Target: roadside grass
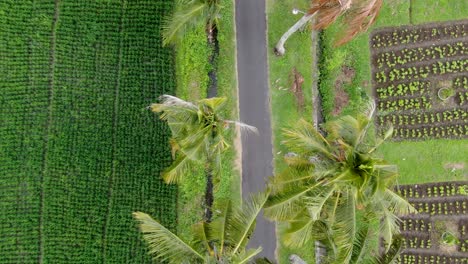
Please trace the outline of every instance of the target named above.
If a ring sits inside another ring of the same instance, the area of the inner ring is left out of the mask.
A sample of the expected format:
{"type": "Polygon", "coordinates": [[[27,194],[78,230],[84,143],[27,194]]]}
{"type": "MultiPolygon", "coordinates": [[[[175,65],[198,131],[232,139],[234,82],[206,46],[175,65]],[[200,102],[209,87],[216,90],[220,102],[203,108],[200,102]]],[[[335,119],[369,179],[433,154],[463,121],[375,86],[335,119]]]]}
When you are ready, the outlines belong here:
{"type": "Polygon", "coordinates": [[[398,164],[400,175],[399,184],[407,184],[431,182],[444,181],[467,180],[468,174],[468,140],[434,140],[415,142],[410,141],[396,142],[388,142],[382,146],[380,152],[389,163],[398,164]],[[464,164],[464,169],[458,169],[452,170],[450,164],[464,164]]]}
{"type": "MultiPolygon", "coordinates": [[[[281,145],[281,129],[294,125],[301,117],[312,122],[312,44],[310,31],[307,27],[303,32],[295,33],[285,44],[286,52],[284,56],[278,58],[273,52],[273,48],[284,32],[298,20],[299,20],[301,15],[293,15],[291,11],[294,7],[303,10],[307,10],[309,2],[305,0],[286,1],[274,0],[267,0],[268,51],[269,73],[269,81],[271,97],[271,110],[273,143],[274,169],[275,173],[281,171],[285,166],[283,158],[286,153],[286,149],[281,145]],[[297,108],[295,95],[289,90],[294,80],[292,73],[294,66],[304,79],[302,86],[304,97],[304,108],[302,112],[297,108]]],[[[290,248],[281,243],[281,235],[288,226],[279,224],[277,227],[278,244],[277,252],[280,263],[289,263],[288,257],[292,254],[297,254],[308,263],[313,263],[314,257],[313,242],[309,243],[301,248],[290,248]]]]}
{"type": "Polygon", "coordinates": [[[467,9],[468,11],[468,1],[448,0],[429,0],[410,0],[412,6],[411,19],[411,23],[415,24],[424,23],[432,21],[448,21],[453,20],[468,19],[467,9]]]}
{"type": "MultiPolygon", "coordinates": [[[[204,27],[200,27],[187,33],[182,40],[176,46],[176,76],[177,82],[176,95],[186,100],[196,101],[207,97],[208,72],[211,67],[208,62],[209,49],[206,40],[204,27]]],[[[232,1],[226,1],[223,5],[220,22],[218,37],[220,49],[220,54],[217,62],[218,68],[218,95],[227,97],[226,109],[222,114],[226,119],[238,120],[237,97],[237,89],[235,51],[234,6],[232,1]]],[[[202,220],[203,216],[202,204],[204,197],[206,183],[203,166],[199,165],[185,181],[179,185],[178,206],[178,234],[184,238],[190,238],[191,225],[202,220]]],[[[235,131],[230,131],[228,136],[231,140],[231,147],[222,156],[222,170],[219,183],[215,184],[214,194],[215,206],[221,201],[230,200],[235,203],[240,201],[240,173],[235,165],[236,151],[234,144],[235,131]]]]}

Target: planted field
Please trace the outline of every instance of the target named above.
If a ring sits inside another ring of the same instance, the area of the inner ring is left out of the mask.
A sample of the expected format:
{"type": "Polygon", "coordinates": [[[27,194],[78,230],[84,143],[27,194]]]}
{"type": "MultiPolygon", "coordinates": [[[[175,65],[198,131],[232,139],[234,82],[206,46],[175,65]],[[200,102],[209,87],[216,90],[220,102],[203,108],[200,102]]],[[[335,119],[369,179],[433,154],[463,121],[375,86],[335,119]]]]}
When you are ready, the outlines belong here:
{"type": "Polygon", "coordinates": [[[400,263],[467,263],[468,259],[468,181],[460,181],[458,182],[445,182],[410,185],[404,185],[399,187],[399,193],[402,195],[418,210],[419,214],[409,215],[401,217],[400,230],[404,239],[403,250],[400,256],[400,263]]]}
{"type": "Polygon", "coordinates": [[[372,81],[378,110],[377,125],[386,126],[389,122],[395,127],[394,139],[399,140],[407,139],[416,140],[422,140],[430,138],[452,138],[456,139],[468,137],[468,20],[462,20],[453,22],[381,29],[373,33],[370,40],[372,72],[372,81]]]}
{"type": "Polygon", "coordinates": [[[159,181],[159,173],[171,160],[167,142],[169,132],[165,125],[145,108],[161,94],[174,92],[174,80],[172,50],[161,48],[160,29],[163,16],[172,10],[172,1],[133,1],[49,0],[45,1],[0,1],[0,154],[0,263],[149,263],[150,259],[130,215],[136,209],[147,212],[174,230],[176,223],[176,189],[159,181]]]}

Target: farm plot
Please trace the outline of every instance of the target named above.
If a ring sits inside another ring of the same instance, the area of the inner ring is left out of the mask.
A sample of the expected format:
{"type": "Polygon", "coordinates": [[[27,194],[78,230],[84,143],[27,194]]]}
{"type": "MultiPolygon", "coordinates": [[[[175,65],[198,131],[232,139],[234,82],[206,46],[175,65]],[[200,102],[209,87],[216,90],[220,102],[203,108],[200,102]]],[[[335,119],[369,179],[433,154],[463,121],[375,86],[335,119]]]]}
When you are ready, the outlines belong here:
{"type": "Polygon", "coordinates": [[[467,263],[468,257],[468,181],[460,181],[458,182],[444,182],[413,185],[407,185],[399,186],[399,193],[402,195],[418,210],[419,214],[406,215],[401,217],[400,230],[404,240],[402,252],[398,263],[467,263]]]}
{"type": "Polygon", "coordinates": [[[172,50],[161,47],[160,29],[163,16],[171,12],[173,1],[140,1],[45,0],[41,1],[0,1],[0,114],[0,225],[0,263],[151,263],[150,258],[130,214],[137,210],[148,212],[174,231],[176,224],[176,187],[164,184],[159,178],[160,171],[172,161],[168,144],[169,130],[155,115],[146,109],[162,93],[173,93],[175,86],[172,50]]]}
{"type": "Polygon", "coordinates": [[[385,126],[390,123],[395,127],[393,139],[398,140],[408,139],[413,140],[423,140],[429,138],[452,138],[456,139],[468,137],[468,20],[458,21],[409,27],[386,28],[373,32],[370,39],[372,72],[372,80],[378,113],[376,121],[378,126],[385,126]]]}

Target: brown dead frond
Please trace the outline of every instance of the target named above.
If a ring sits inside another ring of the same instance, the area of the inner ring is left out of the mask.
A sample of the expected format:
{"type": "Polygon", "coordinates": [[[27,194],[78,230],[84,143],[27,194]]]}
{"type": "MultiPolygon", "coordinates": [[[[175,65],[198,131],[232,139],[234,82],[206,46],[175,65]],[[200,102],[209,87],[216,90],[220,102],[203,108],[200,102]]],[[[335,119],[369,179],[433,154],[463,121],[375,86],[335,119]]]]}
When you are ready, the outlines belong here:
{"type": "Polygon", "coordinates": [[[374,22],[383,4],[383,0],[312,0],[312,5],[307,13],[312,14],[316,13],[316,22],[313,26],[314,30],[320,30],[326,28],[337,20],[339,16],[344,16],[344,18],[340,24],[343,28],[341,36],[335,44],[338,46],[347,43],[359,33],[368,29],[374,22]]]}
{"type": "Polygon", "coordinates": [[[368,30],[369,28],[375,21],[383,4],[383,0],[363,0],[365,1],[360,1],[351,7],[347,13],[345,14],[345,18],[343,23],[345,26],[342,36],[336,43],[337,46],[342,45],[348,42],[352,39],[359,33],[368,30]]]}

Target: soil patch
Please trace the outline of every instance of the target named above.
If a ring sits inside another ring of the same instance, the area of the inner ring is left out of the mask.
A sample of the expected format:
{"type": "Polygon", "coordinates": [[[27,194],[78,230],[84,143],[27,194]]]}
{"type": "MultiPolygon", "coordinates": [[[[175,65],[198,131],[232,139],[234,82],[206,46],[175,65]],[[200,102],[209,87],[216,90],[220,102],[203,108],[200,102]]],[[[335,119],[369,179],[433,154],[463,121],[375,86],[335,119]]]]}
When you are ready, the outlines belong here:
{"type": "Polygon", "coordinates": [[[350,84],[352,81],[355,75],[355,70],[351,67],[344,65],[341,69],[340,73],[337,77],[335,83],[335,89],[334,108],[332,112],[333,117],[334,116],[338,116],[347,105],[348,105],[349,101],[349,95],[345,92],[344,87],[346,85],[350,84]]]}
{"type": "Polygon", "coordinates": [[[291,82],[290,91],[294,94],[296,102],[296,106],[297,106],[299,112],[303,112],[304,106],[305,105],[303,92],[302,85],[304,83],[304,79],[302,75],[297,70],[295,66],[291,71],[290,76],[291,82]]]}

